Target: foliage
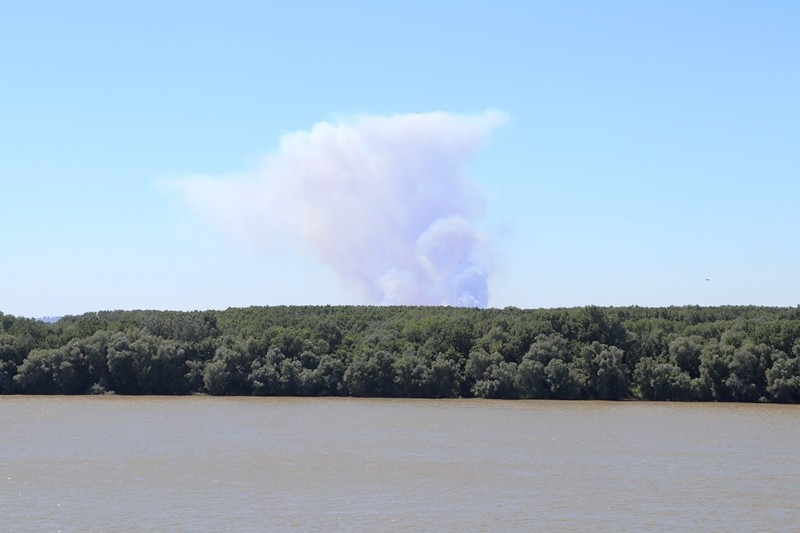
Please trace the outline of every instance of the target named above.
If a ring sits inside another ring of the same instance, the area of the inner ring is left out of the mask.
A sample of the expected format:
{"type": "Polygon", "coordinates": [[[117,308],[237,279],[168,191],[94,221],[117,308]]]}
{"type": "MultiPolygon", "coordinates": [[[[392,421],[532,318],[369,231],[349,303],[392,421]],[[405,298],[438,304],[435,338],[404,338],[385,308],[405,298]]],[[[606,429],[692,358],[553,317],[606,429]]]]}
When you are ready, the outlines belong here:
{"type": "Polygon", "coordinates": [[[277,306],[202,312],[110,311],[65,317],[55,324],[0,314],[0,394],[78,394],[101,393],[134,394],[289,395],[504,398],[693,400],[800,403],[800,308],[769,308],[749,306],[641,308],[501,309],[395,306],[277,306]]]}

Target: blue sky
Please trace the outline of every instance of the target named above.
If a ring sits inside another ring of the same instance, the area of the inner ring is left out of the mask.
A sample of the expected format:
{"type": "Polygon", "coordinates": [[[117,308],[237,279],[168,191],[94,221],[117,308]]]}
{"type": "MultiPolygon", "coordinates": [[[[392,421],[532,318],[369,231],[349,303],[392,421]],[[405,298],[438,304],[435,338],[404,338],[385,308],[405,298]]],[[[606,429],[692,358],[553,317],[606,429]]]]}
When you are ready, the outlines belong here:
{"type": "MultiPolygon", "coordinates": [[[[401,184],[407,170],[433,187],[441,168],[465,199],[457,212],[440,209],[428,229],[448,227],[481,253],[466,266],[482,271],[488,306],[548,307],[586,305],[800,305],[800,67],[800,5],[795,2],[415,2],[136,2],[124,7],[106,2],[15,2],[0,17],[0,220],[5,228],[0,266],[0,312],[25,316],[72,314],[104,309],[218,309],[247,305],[392,303],[391,298],[366,295],[374,287],[343,271],[341,253],[359,255],[379,233],[348,248],[352,233],[336,222],[338,214],[353,227],[385,231],[336,203],[337,190],[324,189],[332,204],[306,202],[285,164],[287,138],[307,138],[310,152],[292,151],[299,160],[324,146],[314,132],[326,129],[342,145],[352,138],[368,154],[401,162],[363,174],[365,187],[390,171],[401,184]],[[226,225],[212,196],[202,205],[193,204],[184,184],[200,178],[232,192],[235,183],[272,183],[251,198],[253,214],[226,225]],[[383,120],[392,137],[378,149],[365,124],[383,120]],[[487,116],[504,116],[466,139],[462,122],[487,116]],[[262,218],[275,205],[306,218],[279,224],[262,218]],[[409,138],[397,121],[414,115],[431,128],[409,138]],[[304,230],[314,222],[337,232],[311,235],[304,230]],[[283,187],[295,187],[291,202],[279,196],[283,187]],[[433,139],[414,149],[414,138],[433,139]]],[[[393,281],[423,284],[439,274],[420,274],[419,241],[400,242],[407,250],[383,256],[377,265],[395,273],[393,281]],[[390,263],[400,256],[418,266],[398,270],[390,263]]],[[[446,290],[421,288],[400,303],[456,301],[446,290]]],[[[399,197],[390,208],[398,217],[415,218],[415,203],[399,197]]],[[[425,240],[442,255],[440,240],[425,240]]],[[[362,216],[379,216],[382,205],[362,216]]],[[[372,264],[354,256],[353,265],[372,264]]]]}

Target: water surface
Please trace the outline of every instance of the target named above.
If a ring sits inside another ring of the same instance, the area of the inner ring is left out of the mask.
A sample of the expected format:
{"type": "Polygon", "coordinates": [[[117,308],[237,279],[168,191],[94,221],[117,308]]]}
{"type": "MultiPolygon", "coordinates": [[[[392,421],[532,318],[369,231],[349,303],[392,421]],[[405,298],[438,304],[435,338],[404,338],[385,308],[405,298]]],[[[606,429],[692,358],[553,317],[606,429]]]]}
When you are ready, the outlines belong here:
{"type": "Polygon", "coordinates": [[[330,529],[339,530],[474,530],[589,529],[794,530],[800,523],[800,406],[676,403],[446,400],[393,400],[103,396],[99,397],[0,397],[0,527],[3,531],[242,530],[330,529]]]}

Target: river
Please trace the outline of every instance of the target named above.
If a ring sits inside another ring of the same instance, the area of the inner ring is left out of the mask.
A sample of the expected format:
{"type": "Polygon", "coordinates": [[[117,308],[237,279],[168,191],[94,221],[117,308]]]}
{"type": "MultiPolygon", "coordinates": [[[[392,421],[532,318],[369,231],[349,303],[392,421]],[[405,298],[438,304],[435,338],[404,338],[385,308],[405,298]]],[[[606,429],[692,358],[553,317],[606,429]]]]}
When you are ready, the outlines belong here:
{"type": "Polygon", "coordinates": [[[171,397],[0,397],[0,531],[91,531],[468,530],[797,530],[800,524],[800,406],[690,403],[344,399],[171,397]]]}

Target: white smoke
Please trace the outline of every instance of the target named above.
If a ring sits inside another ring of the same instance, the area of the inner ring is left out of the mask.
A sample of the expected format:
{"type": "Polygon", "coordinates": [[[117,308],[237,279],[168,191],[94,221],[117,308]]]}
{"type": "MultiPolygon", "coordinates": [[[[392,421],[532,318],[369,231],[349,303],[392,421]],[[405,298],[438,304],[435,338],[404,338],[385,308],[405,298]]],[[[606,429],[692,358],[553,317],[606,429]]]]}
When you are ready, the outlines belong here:
{"type": "Polygon", "coordinates": [[[480,148],[493,129],[505,123],[505,115],[495,110],[476,115],[457,115],[442,112],[385,116],[362,116],[345,123],[317,122],[310,130],[283,135],[278,150],[266,159],[262,167],[254,172],[225,177],[193,176],[172,183],[189,204],[242,235],[267,243],[287,231],[299,238],[304,247],[336,272],[343,281],[356,288],[367,303],[485,306],[488,298],[486,259],[487,235],[474,224],[483,212],[483,200],[465,176],[465,164],[480,148]]]}

